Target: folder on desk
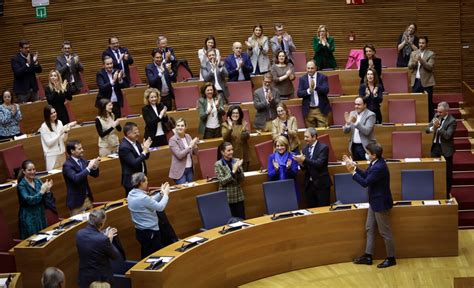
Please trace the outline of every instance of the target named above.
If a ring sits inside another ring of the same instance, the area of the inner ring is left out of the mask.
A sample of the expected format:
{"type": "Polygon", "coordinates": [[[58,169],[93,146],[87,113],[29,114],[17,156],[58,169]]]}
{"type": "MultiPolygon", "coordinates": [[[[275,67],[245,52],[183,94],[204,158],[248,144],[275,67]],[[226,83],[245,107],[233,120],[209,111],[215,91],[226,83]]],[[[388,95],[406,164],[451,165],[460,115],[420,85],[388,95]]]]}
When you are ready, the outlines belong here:
{"type": "Polygon", "coordinates": [[[412,205],[412,202],[410,201],[398,201],[394,203],[394,206],[408,206],[412,205]]]}

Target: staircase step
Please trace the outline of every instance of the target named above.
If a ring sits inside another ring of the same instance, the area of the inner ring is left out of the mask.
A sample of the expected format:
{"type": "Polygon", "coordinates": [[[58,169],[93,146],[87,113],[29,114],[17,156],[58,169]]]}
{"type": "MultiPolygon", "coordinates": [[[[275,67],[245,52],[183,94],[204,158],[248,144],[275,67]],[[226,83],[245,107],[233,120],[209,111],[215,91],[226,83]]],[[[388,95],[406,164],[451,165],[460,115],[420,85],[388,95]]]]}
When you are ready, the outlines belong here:
{"type": "Polygon", "coordinates": [[[458,151],[454,154],[453,159],[453,171],[470,171],[474,170],[474,155],[469,151],[458,151]]]}
{"type": "MultiPolygon", "coordinates": [[[[467,171],[463,172],[457,172],[453,173],[453,185],[474,185],[474,171],[467,171]]],[[[474,193],[473,196],[474,198],[474,193]]]]}
{"type": "Polygon", "coordinates": [[[459,107],[459,102],[463,101],[463,97],[462,93],[434,93],[433,97],[433,101],[434,103],[438,103],[442,101],[444,101],[448,102],[448,103],[451,108],[459,107]]]}
{"type": "Polygon", "coordinates": [[[459,211],[458,225],[461,226],[474,226],[474,211],[459,211]]]}
{"type": "Polygon", "coordinates": [[[471,149],[471,145],[469,139],[470,138],[461,137],[457,137],[459,138],[454,138],[455,149],[458,151],[461,150],[469,150],[471,149]]]}
{"type": "Polygon", "coordinates": [[[451,189],[451,193],[453,197],[455,197],[459,205],[459,210],[472,209],[474,209],[474,185],[467,185],[465,186],[453,186],[451,189]]]}
{"type": "Polygon", "coordinates": [[[458,119],[456,130],[454,134],[454,137],[468,137],[468,132],[466,128],[460,119],[459,121],[458,119]]]}
{"type": "Polygon", "coordinates": [[[460,111],[459,108],[450,108],[449,110],[449,114],[450,114],[457,119],[462,119],[462,116],[460,111]]]}

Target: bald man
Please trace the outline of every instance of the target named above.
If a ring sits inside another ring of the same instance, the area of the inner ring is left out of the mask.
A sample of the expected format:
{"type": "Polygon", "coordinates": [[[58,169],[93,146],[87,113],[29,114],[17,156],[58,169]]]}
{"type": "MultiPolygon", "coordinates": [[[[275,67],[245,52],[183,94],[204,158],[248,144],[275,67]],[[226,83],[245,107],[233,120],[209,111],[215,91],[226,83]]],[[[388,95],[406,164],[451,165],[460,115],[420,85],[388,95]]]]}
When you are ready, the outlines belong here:
{"type": "Polygon", "coordinates": [[[233,54],[229,55],[225,60],[225,67],[228,72],[229,81],[245,81],[250,80],[250,74],[253,70],[253,67],[250,58],[248,54],[242,51],[242,44],[239,42],[235,42],[233,45],[233,54]]]}

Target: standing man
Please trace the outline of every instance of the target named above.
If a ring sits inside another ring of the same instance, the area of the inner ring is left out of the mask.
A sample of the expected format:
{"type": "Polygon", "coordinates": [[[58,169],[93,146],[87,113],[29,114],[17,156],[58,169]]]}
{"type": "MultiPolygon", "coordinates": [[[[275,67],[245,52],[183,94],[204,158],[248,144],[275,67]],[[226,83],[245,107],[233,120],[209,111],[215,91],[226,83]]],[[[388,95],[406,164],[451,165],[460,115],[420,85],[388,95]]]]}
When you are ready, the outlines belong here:
{"type": "Polygon", "coordinates": [[[123,106],[123,94],[121,89],[127,87],[126,82],[123,80],[124,74],[123,70],[118,70],[114,69],[113,64],[113,58],[106,56],[103,61],[104,68],[97,72],[96,77],[96,82],[99,90],[98,94],[96,98],[96,102],[95,106],[99,107],[100,100],[104,98],[110,100],[113,104],[113,109],[112,111],[115,116],[115,120],[121,117],[121,109],[123,106]]]}
{"type": "MultiPolygon", "coordinates": [[[[175,55],[174,50],[172,47],[168,47],[167,43],[168,44],[166,36],[162,35],[160,35],[156,41],[158,50],[161,52],[163,58],[163,62],[166,64],[171,64],[171,68],[174,74],[178,73],[177,72],[177,60],[175,55]]],[[[172,78],[173,82],[176,82],[176,78],[172,78]]]]}
{"type": "Polygon", "coordinates": [[[343,127],[343,132],[346,134],[351,132],[351,135],[349,139],[349,152],[351,152],[353,160],[366,160],[366,148],[369,143],[375,143],[376,141],[374,135],[374,127],[376,120],[375,114],[367,108],[367,102],[366,98],[358,96],[355,100],[355,110],[351,112],[345,112],[344,116],[346,123],[343,127]]]}
{"type": "Polygon", "coordinates": [[[377,143],[369,143],[366,148],[369,154],[370,163],[366,171],[357,168],[355,163],[346,155],[343,156],[343,160],[346,164],[346,168],[353,175],[352,179],[367,189],[369,197],[369,205],[366,223],[367,240],[366,245],[365,254],[353,260],[353,263],[360,264],[372,265],[372,255],[374,254],[375,242],[375,234],[377,227],[380,235],[384,239],[387,257],[383,262],[377,265],[378,268],[384,268],[396,265],[394,243],[390,225],[390,211],[393,205],[392,195],[390,189],[390,176],[388,167],[382,155],[383,150],[381,145],[377,143]]]}
{"type": "Polygon", "coordinates": [[[250,58],[248,54],[242,51],[242,44],[239,42],[233,42],[233,54],[229,55],[225,60],[225,67],[228,72],[229,82],[241,81],[245,81],[250,80],[250,75],[253,71],[253,67],[250,58]]]}
{"type": "Polygon", "coordinates": [[[161,101],[166,107],[168,111],[172,111],[172,102],[174,98],[173,88],[171,82],[175,80],[175,73],[173,72],[171,63],[166,63],[163,59],[163,53],[158,49],[156,48],[152,50],[151,55],[153,59],[153,63],[147,64],[145,70],[147,79],[150,87],[158,89],[160,91],[161,101]]]}
{"type": "Polygon", "coordinates": [[[302,98],[302,108],[303,116],[305,120],[305,124],[307,128],[312,127],[328,127],[328,115],[331,111],[331,107],[327,96],[329,89],[327,76],[317,72],[317,67],[314,60],[309,60],[306,65],[307,73],[299,78],[299,84],[297,94],[298,98],[302,98]]]}
{"type": "Polygon", "coordinates": [[[448,103],[443,101],[438,104],[437,108],[437,112],[426,130],[426,133],[434,133],[431,148],[431,157],[444,157],[446,161],[446,174],[447,194],[447,198],[450,198],[450,192],[452,183],[453,167],[453,155],[455,151],[454,140],[454,134],[457,126],[456,120],[452,115],[448,114],[449,108],[448,103]]]}
{"type": "Polygon", "coordinates": [[[42,73],[42,68],[38,61],[38,51],[31,55],[30,50],[30,44],[28,40],[19,40],[20,52],[11,58],[11,66],[14,76],[13,91],[17,97],[18,103],[31,102],[39,100],[37,95],[38,87],[36,77],[36,73],[42,73]]]}
{"type": "Polygon", "coordinates": [[[129,65],[132,65],[134,62],[133,58],[126,47],[120,47],[119,39],[115,36],[113,36],[108,39],[109,48],[102,52],[102,61],[107,57],[113,58],[113,68],[116,70],[123,70],[123,79],[125,88],[130,86],[130,76],[129,65]]]}
{"type": "Polygon", "coordinates": [[[432,51],[427,49],[428,37],[424,36],[419,38],[419,49],[411,53],[409,62],[408,67],[412,72],[411,78],[412,92],[415,93],[426,92],[428,95],[429,122],[434,116],[434,111],[435,107],[433,101],[433,86],[436,84],[433,72],[434,67],[435,63],[435,53],[432,51]]]}
{"type": "Polygon", "coordinates": [[[80,74],[84,69],[82,63],[80,63],[79,56],[72,52],[72,47],[70,41],[63,41],[62,52],[64,53],[56,58],[56,70],[58,70],[61,75],[63,80],[67,80],[70,85],[70,87],[72,94],[78,94],[83,85],[80,74]]]}
{"type": "Polygon", "coordinates": [[[131,175],[140,171],[146,175],[147,171],[145,160],[149,158],[149,149],[152,142],[151,138],[149,138],[142,144],[138,141],[140,134],[138,127],[134,122],[127,122],[124,127],[124,134],[125,136],[119,147],[119,155],[122,173],[121,179],[121,183],[124,187],[127,196],[129,192],[134,187],[131,183],[131,175]]]}
{"type": "Polygon", "coordinates": [[[89,185],[87,176],[91,176],[95,178],[99,177],[99,168],[100,158],[98,157],[90,161],[83,160],[84,150],[80,141],[72,140],[66,144],[66,151],[69,156],[63,165],[63,177],[64,177],[67,189],[67,201],[66,199],[67,206],[70,210],[71,216],[82,213],[84,211],[93,208],[92,201],[93,203],[93,196],[89,185]]]}
{"type": "MultiPolygon", "coordinates": [[[[271,38],[270,42],[274,57],[276,57],[278,50],[284,51],[288,58],[288,62],[293,63],[293,59],[292,52],[296,51],[296,48],[292,40],[292,37],[286,32],[282,23],[276,23],[274,26],[275,31],[275,35],[271,38]]],[[[276,59],[274,59],[273,63],[277,63],[276,59]]]]}
{"type": "Polygon", "coordinates": [[[329,148],[324,144],[317,140],[317,130],[312,127],[308,127],[304,134],[304,139],[307,145],[303,150],[301,154],[294,157],[302,169],[305,170],[304,187],[305,195],[308,208],[327,206],[330,204],[330,190],[331,182],[328,170],[328,166],[329,148]]]}
{"type": "Polygon", "coordinates": [[[272,131],[272,122],[277,116],[276,107],[280,102],[280,98],[279,91],[273,87],[272,88],[273,77],[271,73],[267,72],[263,77],[263,86],[255,91],[253,96],[254,104],[256,111],[255,119],[253,124],[256,129],[259,129],[265,132],[272,131]]]}

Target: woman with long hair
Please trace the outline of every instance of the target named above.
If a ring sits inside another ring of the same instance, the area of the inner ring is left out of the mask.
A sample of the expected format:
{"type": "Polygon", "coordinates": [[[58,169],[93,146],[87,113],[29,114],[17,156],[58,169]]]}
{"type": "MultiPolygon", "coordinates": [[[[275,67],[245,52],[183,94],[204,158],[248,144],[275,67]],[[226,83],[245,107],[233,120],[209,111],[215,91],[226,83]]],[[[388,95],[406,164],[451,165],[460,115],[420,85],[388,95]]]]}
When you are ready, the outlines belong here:
{"type": "Polygon", "coordinates": [[[359,83],[363,83],[366,75],[369,68],[375,69],[380,81],[380,79],[382,72],[382,59],[377,57],[376,56],[376,51],[375,46],[371,44],[368,44],[364,46],[364,54],[365,58],[361,60],[360,64],[359,75],[360,79],[361,77],[361,82],[359,83]]]}
{"type": "Polygon", "coordinates": [[[361,84],[359,90],[359,96],[364,97],[367,101],[367,108],[371,111],[375,113],[376,117],[376,124],[382,124],[382,117],[381,113],[380,106],[383,100],[383,88],[379,81],[378,75],[376,70],[372,68],[368,68],[367,72],[364,78],[364,83],[361,84]]]}
{"type": "Polygon", "coordinates": [[[161,146],[168,145],[167,137],[166,136],[168,129],[166,125],[168,121],[167,111],[167,107],[161,102],[160,93],[158,89],[154,88],[148,88],[144,93],[144,103],[145,105],[142,109],[142,113],[145,124],[145,139],[151,138],[152,142],[151,147],[156,147],[161,146]]]}
{"type": "Polygon", "coordinates": [[[62,81],[61,74],[56,70],[51,70],[49,74],[49,82],[45,89],[45,93],[48,104],[55,108],[58,118],[62,123],[64,125],[70,122],[65,103],[72,100],[72,93],[68,84],[67,80],[62,81]]]}
{"type": "Polygon", "coordinates": [[[234,152],[233,155],[238,158],[243,160],[242,167],[244,171],[248,171],[249,165],[249,148],[248,141],[250,137],[250,131],[249,124],[243,118],[243,112],[240,106],[234,105],[229,108],[227,114],[227,121],[222,123],[222,136],[224,140],[231,143],[234,148],[234,152]]]}
{"type": "Polygon", "coordinates": [[[118,119],[115,119],[115,115],[113,113],[113,103],[108,99],[102,98],[98,103],[98,115],[95,120],[95,124],[97,132],[99,136],[98,142],[99,150],[99,156],[103,157],[118,152],[119,140],[118,136],[114,131],[121,131],[122,129],[118,119]]]}
{"type": "Polygon", "coordinates": [[[285,103],[280,102],[277,106],[276,110],[277,112],[277,117],[272,122],[272,137],[274,141],[280,136],[283,136],[287,138],[289,143],[289,150],[295,154],[299,154],[300,148],[300,140],[298,137],[298,126],[297,122],[296,117],[292,116],[289,111],[285,103]]]}
{"type": "Polygon", "coordinates": [[[218,96],[215,86],[211,82],[206,82],[201,88],[201,96],[198,100],[198,110],[200,119],[199,128],[199,133],[203,135],[203,139],[218,138],[222,136],[221,131],[221,127],[222,117],[225,112],[223,104],[223,99],[218,96]]]}
{"type": "Polygon", "coordinates": [[[418,38],[416,34],[417,29],[417,25],[414,23],[410,23],[404,32],[400,34],[397,45],[398,53],[397,63],[397,67],[407,67],[410,59],[411,52],[418,50],[418,38]]]}
{"type": "MultiPolygon", "coordinates": [[[[208,56],[208,52],[214,49],[216,62],[219,63],[220,61],[220,52],[217,48],[217,46],[215,38],[213,35],[208,35],[205,40],[203,48],[199,49],[198,52],[198,57],[200,61],[200,66],[202,67],[207,65],[205,64],[209,61],[208,56]]],[[[206,81],[203,76],[201,72],[200,73],[200,80],[202,81],[206,81]]]]}
{"type": "Polygon", "coordinates": [[[279,50],[276,54],[276,62],[272,65],[271,69],[271,73],[273,77],[274,88],[275,88],[279,91],[280,97],[286,98],[290,98],[294,96],[294,87],[292,82],[295,78],[295,73],[294,69],[293,64],[288,62],[288,58],[284,51],[279,50]]]}
{"type": "Polygon", "coordinates": [[[258,24],[253,27],[253,32],[252,34],[245,43],[247,46],[247,51],[251,59],[252,65],[254,69],[252,74],[258,75],[262,75],[270,70],[270,59],[268,55],[269,48],[268,41],[268,37],[263,34],[263,26],[260,24],[258,24]]]}
{"type": "Polygon", "coordinates": [[[22,119],[22,114],[20,110],[20,106],[14,103],[14,98],[10,90],[4,90],[2,93],[0,109],[0,139],[11,139],[17,136],[22,135],[19,124],[22,119]]]}

